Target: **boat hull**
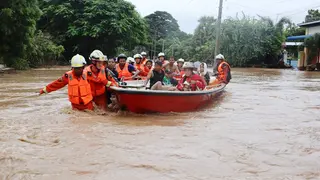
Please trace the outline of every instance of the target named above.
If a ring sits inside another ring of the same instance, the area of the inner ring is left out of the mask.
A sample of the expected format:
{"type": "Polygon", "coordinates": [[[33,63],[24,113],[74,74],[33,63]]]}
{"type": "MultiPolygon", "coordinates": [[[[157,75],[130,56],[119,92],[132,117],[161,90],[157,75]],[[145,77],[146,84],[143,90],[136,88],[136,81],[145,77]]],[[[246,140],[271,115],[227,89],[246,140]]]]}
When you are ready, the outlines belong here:
{"type": "Polygon", "coordinates": [[[211,90],[190,92],[155,91],[145,90],[137,90],[118,88],[113,88],[118,100],[120,107],[125,108],[130,111],[136,113],[154,113],[183,112],[187,112],[194,111],[206,105],[223,91],[225,86],[221,86],[211,90]]]}

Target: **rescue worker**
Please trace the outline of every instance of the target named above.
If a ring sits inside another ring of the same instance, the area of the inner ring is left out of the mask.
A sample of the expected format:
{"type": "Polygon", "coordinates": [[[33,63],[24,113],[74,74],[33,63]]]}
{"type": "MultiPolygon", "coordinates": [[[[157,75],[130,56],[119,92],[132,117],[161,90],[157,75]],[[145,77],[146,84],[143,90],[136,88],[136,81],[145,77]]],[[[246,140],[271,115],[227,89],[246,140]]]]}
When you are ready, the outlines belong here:
{"type": "Polygon", "coordinates": [[[158,55],[158,59],[162,62],[163,66],[167,64],[168,63],[170,62],[166,60],[165,59],[165,54],[162,52],[161,51],[158,55]]]}
{"type": "Polygon", "coordinates": [[[142,56],[139,54],[135,54],[134,57],[135,62],[135,66],[136,70],[139,70],[140,71],[139,74],[140,75],[142,76],[144,74],[143,70],[144,72],[144,65],[142,63],[142,56]]]}
{"type": "Polygon", "coordinates": [[[142,63],[144,66],[148,60],[147,57],[147,53],[145,52],[141,52],[142,60],[141,64],[142,63]]]}
{"type": "Polygon", "coordinates": [[[126,62],[127,58],[127,56],[123,54],[120,54],[118,57],[118,64],[116,64],[116,69],[118,73],[118,78],[124,80],[130,80],[134,79],[134,76],[136,76],[136,70],[134,66],[126,62]]]}
{"type": "Polygon", "coordinates": [[[178,58],[177,65],[179,72],[180,73],[176,75],[175,78],[180,79],[183,77],[184,73],[183,68],[182,68],[184,64],[184,59],[180,58],[179,60],[178,58]]]}
{"type": "Polygon", "coordinates": [[[49,93],[60,89],[67,85],[68,85],[68,92],[69,100],[71,103],[73,109],[82,110],[93,110],[93,104],[92,102],[93,98],[90,85],[88,81],[87,80],[87,75],[84,71],[85,62],[85,58],[78,54],[74,56],[73,56],[71,60],[71,64],[72,70],[67,72],[61,77],[58,80],[54,81],[46,86],[42,89],[40,91],[39,95],[41,95],[45,93],[49,93]]]}
{"type": "Polygon", "coordinates": [[[208,85],[213,86],[220,84],[228,84],[230,81],[232,77],[231,76],[231,70],[230,66],[225,60],[224,56],[222,54],[218,54],[215,58],[216,59],[217,69],[217,73],[215,81],[214,81],[208,85]]]}
{"type": "Polygon", "coordinates": [[[204,79],[199,75],[194,73],[193,71],[196,69],[193,63],[191,62],[186,62],[183,66],[183,67],[185,74],[181,80],[179,82],[176,88],[180,91],[184,91],[184,83],[187,82],[191,85],[190,86],[191,91],[203,90],[206,86],[206,83],[204,79]]]}
{"type": "Polygon", "coordinates": [[[90,55],[89,59],[91,60],[92,64],[91,64],[85,68],[85,70],[87,74],[88,81],[90,84],[94,103],[99,107],[105,110],[107,106],[106,95],[105,90],[106,92],[106,87],[111,87],[109,86],[114,85],[111,81],[106,78],[106,71],[104,65],[105,62],[107,62],[105,55],[99,50],[94,50],[90,55]]]}

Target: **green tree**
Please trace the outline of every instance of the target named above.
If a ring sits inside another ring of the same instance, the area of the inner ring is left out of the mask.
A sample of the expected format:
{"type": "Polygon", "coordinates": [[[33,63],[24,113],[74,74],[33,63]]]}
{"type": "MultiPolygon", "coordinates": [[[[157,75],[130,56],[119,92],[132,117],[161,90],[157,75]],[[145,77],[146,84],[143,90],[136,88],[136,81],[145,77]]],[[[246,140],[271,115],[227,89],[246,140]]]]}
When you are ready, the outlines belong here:
{"type": "Polygon", "coordinates": [[[311,22],[320,20],[320,12],[318,9],[314,10],[315,9],[310,9],[309,11],[308,9],[308,13],[305,18],[305,22],[311,22]]]}
{"type": "Polygon", "coordinates": [[[173,16],[169,13],[164,11],[157,11],[145,17],[146,20],[149,26],[149,33],[151,38],[154,39],[158,40],[162,38],[166,38],[170,33],[176,32],[180,32],[179,26],[176,19],[172,17],[173,16]]]}
{"type": "MultiPolygon", "coordinates": [[[[38,6],[38,0],[8,0],[1,3],[0,8],[0,35],[1,33],[0,42],[0,55],[4,61],[6,65],[14,67],[18,69],[23,69],[28,68],[30,62],[26,58],[28,54],[28,49],[32,48],[31,46],[34,35],[36,28],[36,21],[40,18],[41,12],[38,6]]],[[[32,59],[29,60],[32,61],[32,59]]]]}
{"type": "Polygon", "coordinates": [[[56,37],[56,41],[62,44],[66,50],[65,57],[69,58],[76,53],[80,53],[86,57],[88,57],[92,50],[99,49],[108,55],[115,55],[118,47],[120,47],[126,50],[132,50],[137,45],[141,45],[146,44],[147,28],[145,21],[138,13],[135,9],[134,5],[124,0],[111,1],[99,0],[82,1],[76,0],[56,0],[54,1],[42,1],[41,9],[43,10],[44,14],[38,24],[41,30],[45,32],[49,32],[52,36],[56,37]]]}

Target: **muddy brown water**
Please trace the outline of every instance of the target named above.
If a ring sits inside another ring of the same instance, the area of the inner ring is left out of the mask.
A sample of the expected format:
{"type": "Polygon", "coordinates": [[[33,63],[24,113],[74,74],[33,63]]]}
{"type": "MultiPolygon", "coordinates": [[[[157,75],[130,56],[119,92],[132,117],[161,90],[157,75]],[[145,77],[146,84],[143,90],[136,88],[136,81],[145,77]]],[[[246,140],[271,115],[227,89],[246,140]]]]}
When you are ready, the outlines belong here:
{"type": "Polygon", "coordinates": [[[320,179],[320,72],[302,72],[291,70],[253,69],[233,69],[233,79],[221,97],[204,109],[197,112],[143,115],[124,113],[117,114],[98,112],[76,112],[71,110],[67,97],[66,88],[40,97],[36,93],[43,86],[62,75],[65,70],[35,70],[0,76],[0,179],[28,179],[51,180],[64,179],[87,180],[91,179],[130,180],[201,180],[224,179],[236,180],[249,179],[320,179]]]}

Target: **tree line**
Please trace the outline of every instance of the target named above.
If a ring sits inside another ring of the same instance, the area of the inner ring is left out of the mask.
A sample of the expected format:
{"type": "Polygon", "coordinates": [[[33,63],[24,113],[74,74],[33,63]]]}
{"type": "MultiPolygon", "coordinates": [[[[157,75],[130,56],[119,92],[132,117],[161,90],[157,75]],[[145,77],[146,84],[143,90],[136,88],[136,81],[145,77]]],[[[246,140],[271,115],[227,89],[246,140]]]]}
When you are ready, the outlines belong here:
{"type": "MultiPolygon", "coordinates": [[[[99,49],[112,58],[120,53],[125,53],[129,56],[144,51],[148,52],[150,58],[156,57],[158,53],[163,51],[166,55],[193,61],[205,61],[210,62],[213,58],[215,42],[216,21],[215,17],[205,16],[200,18],[193,34],[188,34],[180,30],[177,20],[170,14],[164,11],[157,11],[145,17],[141,17],[133,4],[124,0],[111,1],[99,0],[9,0],[0,3],[0,50],[0,61],[8,66],[20,69],[24,69],[43,65],[68,64],[71,57],[78,53],[88,57],[92,50],[99,49]]],[[[299,34],[304,31],[291,23],[289,19],[284,18],[275,23],[267,17],[254,18],[243,15],[223,20],[222,25],[221,51],[225,56],[232,66],[248,66],[252,64],[271,64],[276,62],[279,51],[286,35],[299,34]]],[[[309,11],[308,20],[317,18],[317,11],[309,11]]]]}

